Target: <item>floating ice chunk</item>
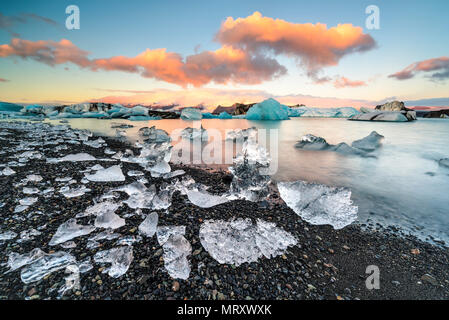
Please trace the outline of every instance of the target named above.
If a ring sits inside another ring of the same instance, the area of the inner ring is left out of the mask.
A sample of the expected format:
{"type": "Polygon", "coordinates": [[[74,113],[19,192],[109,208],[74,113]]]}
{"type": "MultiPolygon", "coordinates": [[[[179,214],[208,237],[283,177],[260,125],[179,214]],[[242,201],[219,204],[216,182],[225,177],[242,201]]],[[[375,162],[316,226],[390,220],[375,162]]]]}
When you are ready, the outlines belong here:
{"type": "Polygon", "coordinates": [[[244,141],[249,138],[247,137],[257,131],[256,127],[250,127],[252,128],[242,129],[236,129],[229,131],[226,132],[226,140],[239,141],[243,142],[244,141]]]}
{"type": "Polygon", "coordinates": [[[118,278],[126,273],[133,259],[133,250],[132,246],[122,246],[108,250],[97,252],[94,257],[94,261],[97,263],[110,263],[111,265],[110,267],[104,270],[110,276],[114,278],[118,278]]]}
{"type": "Polygon", "coordinates": [[[449,158],[444,158],[442,159],[441,159],[438,161],[439,165],[445,167],[449,168],[449,158]]]}
{"type": "Polygon", "coordinates": [[[60,251],[50,254],[46,254],[38,259],[32,263],[24,267],[21,272],[21,280],[26,284],[38,281],[42,279],[48,275],[54,272],[62,269],[69,265],[74,264],[76,261],[75,257],[65,252],[60,251]]]}
{"type": "Polygon", "coordinates": [[[187,258],[192,252],[192,248],[190,244],[186,238],[182,235],[178,234],[172,234],[169,238],[163,245],[163,252],[164,265],[167,271],[172,278],[177,279],[181,279],[186,280],[189,276],[191,269],[190,264],[187,258]]]}
{"type": "Polygon", "coordinates": [[[45,254],[41,249],[37,248],[33,249],[33,250],[26,254],[20,254],[13,252],[9,254],[7,265],[9,268],[8,272],[10,272],[18,269],[24,266],[32,263],[38,259],[44,256],[45,254]]]}
{"type": "Polygon", "coordinates": [[[122,218],[113,212],[111,211],[106,211],[101,213],[96,217],[94,225],[99,228],[104,228],[117,229],[125,225],[125,219],[122,218]]]}
{"type": "Polygon", "coordinates": [[[288,247],[297,245],[297,241],[295,237],[289,233],[282,229],[277,227],[274,223],[268,222],[258,219],[257,222],[256,243],[262,254],[267,258],[275,257],[283,253],[288,247]]]}
{"type": "Polygon", "coordinates": [[[22,191],[23,193],[28,195],[35,194],[39,193],[40,191],[40,190],[34,187],[24,187],[22,191]]]}
{"type": "Polygon", "coordinates": [[[89,192],[92,190],[83,186],[81,186],[75,189],[76,188],[72,189],[71,188],[67,186],[62,188],[58,191],[62,194],[67,198],[69,198],[78,197],[83,195],[87,192],[89,192]]]}
{"type": "Polygon", "coordinates": [[[351,196],[351,192],[348,188],[334,187],[300,181],[294,182],[279,182],[278,187],[281,197],[290,208],[303,219],[308,222],[315,225],[330,224],[335,229],[340,229],[350,224],[356,220],[358,208],[352,205],[351,196]]]}
{"type": "Polygon", "coordinates": [[[199,139],[203,141],[208,141],[208,135],[207,130],[202,127],[202,124],[200,128],[194,128],[188,127],[182,130],[181,135],[184,138],[190,140],[197,140],[199,139]]]}
{"type": "Polygon", "coordinates": [[[16,172],[12,169],[9,167],[7,167],[0,172],[0,173],[5,176],[9,176],[15,174],[16,172]]]}
{"type": "MultiPolygon", "coordinates": [[[[328,149],[342,154],[349,155],[357,155],[370,157],[369,156],[366,151],[352,147],[347,144],[343,142],[339,144],[334,146],[332,146],[328,149]]],[[[373,157],[375,156],[370,156],[373,157]]]]}
{"type": "Polygon", "coordinates": [[[76,162],[89,161],[93,161],[98,160],[94,157],[86,153],[79,153],[75,154],[70,154],[61,158],[51,158],[47,159],[48,164],[49,163],[68,162],[76,162]]]}
{"type": "Polygon", "coordinates": [[[78,237],[87,235],[94,231],[95,227],[92,226],[78,225],[75,219],[72,218],[65,222],[60,225],[49,243],[50,247],[51,246],[57,245],[78,237]]]}
{"type": "Polygon", "coordinates": [[[121,168],[119,165],[115,165],[108,168],[107,169],[99,170],[94,174],[85,174],[85,176],[89,181],[96,182],[120,182],[125,181],[125,177],[122,172],[121,168]]]}
{"type": "Polygon", "coordinates": [[[202,208],[208,208],[221,204],[225,203],[229,201],[225,196],[219,196],[213,195],[205,191],[201,191],[189,190],[187,193],[188,199],[189,199],[191,203],[202,208]]]}
{"type": "Polygon", "coordinates": [[[315,136],[311,134],[305,134],[301,139],[294,147],[299,148],[307,150],[321,150],[329,148],[330,146],[324,138],[315,136]]]}
{"type": "Polygon", "coordinates": [[[148,127],[144,127],[139,130],[139,134],[147,139],[145,139],[146,142],[157,143],[167,142],[171,141],[171,139],[167,132],[161,129],[157,129],[155,128],[157,127],[153,126],[149,128],[148,127]]]}
{"type": "Polygon", "coordinates": [[[185,233],[186,227],[184,226],[158,226],[156,232],[158,243],[162,246],[165,244],[171,235],[184,235],[185,233]]]}
{"type": "Polygon", "coordinates": [[[15,238],[17,237],[17,233],[16,233],[12,231],[6,231],[4,232],[0,232],[0,241],[10,240],[15,238]]]}
{"type": "Polygon", "coordinates": [[[377,131],[372,131],[368,136],[363,138],[359,140],[357,140],[352,143],[352,147],[356,148],[361,149],[368,152],[373,151],[381,146],[381,143],[384,137],[376,132],[377,131]]]}
{"type": "Polygon", "coordinates": [[[230,221],[216,220],[209,220],[204,222],[200,228],[200,241],[203,246],[215,260],[222,264],[233,264],[237,266],[247,262],[254,262],[263,256],[269,258],[283,254],[288,247],[296,245],[297,241],[291,234],[279,228],[273,223],[266,222],[259,219],[256,226],[248,219],[236,219],[230,221]]]}
{"type": "Polygon", "coordinates": [[[20,199],[19,201],[20,205],[25,206],[30,206],[37,202],[38,198],[36,197],[28,197],[26,198],[20,199]]]}
{"type": "Polygon", "coordinates": [[[246,115],[246,119],[251,120],[288,120],[289,108],[286,106],[281,104],[277,101],[271,98],[256,104],[249,108],[246,115]]]}
{"type": "Polygon", "coordinates": [[[158,214],[155,212],[153,212],[148,215],[147,216],[144,221],[140,224],[138,228],[140,233],[148,237],[151,237],[156,233],[158,221],[158,214]]]}
{"type": "Polygon", "coordinates": [[[201,120],[202,118],[202,114],[200,110],[196,108],[193,108],[190,107],[182,109],[181,114],[180,116],[182,120],[201,120]]]}

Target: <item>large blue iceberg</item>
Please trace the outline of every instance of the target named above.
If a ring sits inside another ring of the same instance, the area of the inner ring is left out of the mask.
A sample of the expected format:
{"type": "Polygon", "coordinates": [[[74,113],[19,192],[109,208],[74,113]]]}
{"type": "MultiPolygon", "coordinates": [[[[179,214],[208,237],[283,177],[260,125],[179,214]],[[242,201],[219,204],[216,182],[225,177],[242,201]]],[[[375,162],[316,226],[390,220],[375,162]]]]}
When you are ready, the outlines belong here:
{"type": "Polygon", "coordinates": [[[271,98],[254,105],[249,109],[246,115],[246,119],[251,120],[289,120],[289,107],[281,104],[277,101],[271,98]]]}
{"type": "Polygon", "coordinates": [[[189,107],[187,108],[182,109],[181,114],[181,119],[186,120],[201,120],[202,118],[202,114],[200,110],[196,108],[189,107]]]}

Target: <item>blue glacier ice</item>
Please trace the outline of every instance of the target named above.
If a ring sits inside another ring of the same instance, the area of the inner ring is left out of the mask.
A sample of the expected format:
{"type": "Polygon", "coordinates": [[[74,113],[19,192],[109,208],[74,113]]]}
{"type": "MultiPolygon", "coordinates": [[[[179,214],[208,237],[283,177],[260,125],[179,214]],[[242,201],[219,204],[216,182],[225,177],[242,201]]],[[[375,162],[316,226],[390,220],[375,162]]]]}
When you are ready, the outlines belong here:
{"type": "Polygon", "coordinates": [[[218,115],[215,115],[211,113],[207,112],[206,113],[202,113],[202,118],[205,119],[214,119],[218,118],[218,115]]]}
{"type": "Polygon", "coordinates": [[[144,121],[157,120],[161,120],[161,117],[155,116],[132,116],[128,118],[128,120],[133,121],[144,121]]]}
{"type": "Polygon", "coordinates": [[[220,113],[218,117],[220,119],[231,119],[233,118],[232,115],[231,115],[225,111],[224,111],[220,113]]]}
{"type": "Polygon", "coordinates": [[[189,107],[187,108],[182,109],[181,114],[181,119],[186,120],[201,120],[202,118],[202,114],[200,110],[196,108],[189,107]]]}
{"type": "Polygon", "coordinates": [[[300,115],[292,115],[290,116],[311,117],[317,117],[338,118],[349,118],[355,115],[360,114],[360,111],[352,107],[328,108],[321,108],[301,107],[297,107],[299,108],[294,108],[295,112],[300,115]]]}
{"type": "Polygon", "coordinates": [[[281,104],[277,101],[271,98],[254,105],[249,109],[246,115],[246,119],[251,120],[288,120],[289,118],[288,113],[289,115],[289,107],[281,104]]]}

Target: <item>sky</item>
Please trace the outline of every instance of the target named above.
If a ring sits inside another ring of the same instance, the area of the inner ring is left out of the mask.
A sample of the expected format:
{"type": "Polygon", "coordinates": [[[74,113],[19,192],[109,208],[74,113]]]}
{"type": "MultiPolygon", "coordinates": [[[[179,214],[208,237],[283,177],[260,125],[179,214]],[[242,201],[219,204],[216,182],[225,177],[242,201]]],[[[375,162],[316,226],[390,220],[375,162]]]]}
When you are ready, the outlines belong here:
{"type": "Polygon", "coordinates": [[[109,0],[71,1],[17,0],[0,3],[0,100],[24,104],[50,104],[98,101],[140,104],[166,104],[177,103],[183,106],[202,104],[207,106],[230,105],[236,102],[256,102],[271,97],[287,104],[304,104],[317,107],[370,106],[396,99],[405,101],[407,105],[449,105],[449,1],[377,1],[373,0],[319,1],[232,1],[123,1],[109,0]],[[66,8],[69,4],[79,7],[80,29],[66,29],[66,8]],[[366,8],[372,4],[379,8],[379,29],[368,29],[366,8]]]}

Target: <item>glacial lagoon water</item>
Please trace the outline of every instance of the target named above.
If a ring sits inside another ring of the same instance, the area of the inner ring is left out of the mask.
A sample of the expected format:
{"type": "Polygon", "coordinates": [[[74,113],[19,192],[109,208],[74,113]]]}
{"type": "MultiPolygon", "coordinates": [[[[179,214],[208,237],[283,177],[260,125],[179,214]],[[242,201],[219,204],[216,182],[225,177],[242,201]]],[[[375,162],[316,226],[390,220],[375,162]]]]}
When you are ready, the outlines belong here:
{"type": "MultiPolygon", "coordinates": [[[[302,180],[321,183],[328,185],[349,187],[352,191],[352,199],[359,208],[358,222],[363,223],[369,220],[385,225],[395,225],[425,240],[431,240],[429,236],[449,242],[449,169],[439,166],[438,159],[449,157],[449,121],[442,119],[420,119],[414,122],[402,123],[361,122],[330,118],[294,118],[284,121],[250,121],[242,119],[219,120],[215,119],[203,119],[200,124],[206,129],[219,129],[224,134],[226,129],[248,128],[253,126],[265,129],[278,129],[278,168],[272,179],[276,181],[289,181],[302,180]],[[385,136],[382,147],[374,152],[375,158],[343,155],[330,151],[309,151],[297,149],[293,146],[302,136],[308,133],[323,137],[331,144],[345,142],[350,145],[353,141],[364,137],[374,130],[385,136]]],[[[144,121],[134,122],[123,120],[68,119],[68,123],[72,128],[89,130],[100,135],[114,136],[117,130],[111,128],[111,123],[116,122],[131,124],[133,128],[126,129],[127,137],[130,141],[136,141],[140,127],[155,126],[170,133],[176,129],[195,126],[199,127],[199,121],[169,120],[144,121]]],[[[58,124],[54,119],[45,121],[58,124]]]]}

